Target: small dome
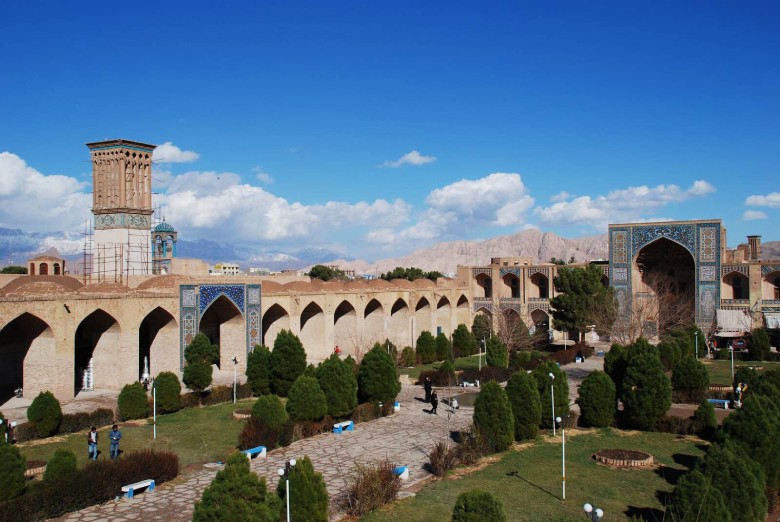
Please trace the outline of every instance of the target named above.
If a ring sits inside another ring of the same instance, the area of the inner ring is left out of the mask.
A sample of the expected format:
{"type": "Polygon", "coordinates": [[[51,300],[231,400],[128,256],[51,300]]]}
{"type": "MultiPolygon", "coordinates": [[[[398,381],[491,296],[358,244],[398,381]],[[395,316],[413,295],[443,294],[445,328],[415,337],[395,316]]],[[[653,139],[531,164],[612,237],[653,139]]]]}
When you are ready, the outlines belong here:
{"type": "Polygon", "coordinates": [[[169,224],[163,220],[163,221],[154,227],[154,232],[175,232],[175,229],[169,224]]]}

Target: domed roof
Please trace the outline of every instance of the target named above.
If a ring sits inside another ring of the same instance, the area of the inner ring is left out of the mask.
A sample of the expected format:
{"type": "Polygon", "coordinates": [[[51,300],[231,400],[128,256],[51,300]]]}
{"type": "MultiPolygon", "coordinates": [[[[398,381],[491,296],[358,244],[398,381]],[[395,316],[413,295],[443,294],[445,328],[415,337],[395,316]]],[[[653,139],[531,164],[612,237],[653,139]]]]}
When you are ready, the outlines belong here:
{"type": "Polygon", "coordinates": [[[163,221],[154,227],[154,232],[175,232],[175,229],[169,224],[163,220],[163,221]]]}

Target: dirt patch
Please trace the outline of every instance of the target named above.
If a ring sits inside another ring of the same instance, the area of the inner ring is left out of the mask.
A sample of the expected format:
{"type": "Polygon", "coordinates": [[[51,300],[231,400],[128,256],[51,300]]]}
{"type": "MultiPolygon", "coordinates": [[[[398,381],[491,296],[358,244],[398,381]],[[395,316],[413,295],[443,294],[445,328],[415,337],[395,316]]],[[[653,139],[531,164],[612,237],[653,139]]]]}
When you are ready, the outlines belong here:
{"type": "Polygon", "coordinates": [[[476,463],[467,467],[457,468],[450,473],[447,477],[449,479],[459,479],[467,476],[474,472],[478,471],[485,468],[491,464],[501,461],[502,455],[492,455],[481,459],[476,463]]]}

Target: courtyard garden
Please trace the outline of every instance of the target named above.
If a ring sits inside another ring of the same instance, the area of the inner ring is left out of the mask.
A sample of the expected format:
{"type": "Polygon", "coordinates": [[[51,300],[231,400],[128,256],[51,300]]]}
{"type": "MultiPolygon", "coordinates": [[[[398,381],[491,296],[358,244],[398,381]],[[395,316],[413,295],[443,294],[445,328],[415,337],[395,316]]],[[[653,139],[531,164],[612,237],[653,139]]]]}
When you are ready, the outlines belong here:
{"type": "MultiPolygon", "coordinates": [[[[710,377],[710,384],[717,385],[732,385],[731,364],[731,360],[702,360],[703,363],[707,369],[710,377]]],[[[735,372],[741,367],[752,367],[760,374],[765,371],[780,368],[780,362],[764,361],[740,361],[734,360],[734,367],[735,372]]]]}

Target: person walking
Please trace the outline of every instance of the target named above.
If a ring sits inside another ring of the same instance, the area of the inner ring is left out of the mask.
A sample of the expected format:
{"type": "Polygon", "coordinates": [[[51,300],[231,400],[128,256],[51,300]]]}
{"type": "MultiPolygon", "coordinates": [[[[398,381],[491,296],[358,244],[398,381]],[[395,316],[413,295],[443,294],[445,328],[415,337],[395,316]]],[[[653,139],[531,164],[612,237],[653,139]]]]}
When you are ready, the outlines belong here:
{"type": "Polygon", "coordinates": [[[424,382],[425,398],[425,402],[428,403],[431,401],[431,397],[432,383],[430,377],[426,376],[424,382]]]}
{"type": "Polygon", "coordinates": [[[433,390],[430,397],[432,406],[431,411],[432,414],[437,414],[438,398],[437,391],[433,390]]]}
{"type": "Polygon", "coordinates": [[[98,453],[98,433],[96,427],[92,426],[90,431],[88,435],[88,446],[89,458],[96,461],[98,453]]]}
{"type": "Polygon", "coordinates": [[[110,446],[110,457],[112,460],[118,458],[119,452],[119,440],[123,437],[121,432],[116,424],[114,424],[111,431],[109,432],[110,446]]]}

